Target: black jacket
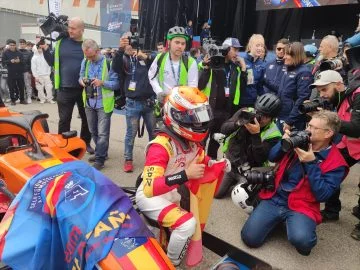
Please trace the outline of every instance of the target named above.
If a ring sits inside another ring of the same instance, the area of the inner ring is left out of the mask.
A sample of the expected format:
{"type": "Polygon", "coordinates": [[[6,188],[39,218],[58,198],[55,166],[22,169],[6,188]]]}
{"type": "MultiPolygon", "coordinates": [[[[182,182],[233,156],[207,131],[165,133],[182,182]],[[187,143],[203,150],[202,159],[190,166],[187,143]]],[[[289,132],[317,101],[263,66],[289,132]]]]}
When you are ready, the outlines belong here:
{"type": "Polygon", "coordinates": [[[33,56],[33,52],[29,50],[25,49],[19,49],[19,51],[23,54],[24,64],[23,63],[24,67],[24,72],[31,72],[31,60],[33,56]]]}
{"type": "Polygon", "coordinates": [[[7,67],[8,71],[8,77],[11,78],[18,78],[23,77],[24,69],[24,61],[22,53],[17,50],[13,51],[9,50],[4,51],[2,58],[2,63],[7,67]],[[12,58],[13,59],[19,58],[21,62],[17,63],[11,63],[12,58]]]}

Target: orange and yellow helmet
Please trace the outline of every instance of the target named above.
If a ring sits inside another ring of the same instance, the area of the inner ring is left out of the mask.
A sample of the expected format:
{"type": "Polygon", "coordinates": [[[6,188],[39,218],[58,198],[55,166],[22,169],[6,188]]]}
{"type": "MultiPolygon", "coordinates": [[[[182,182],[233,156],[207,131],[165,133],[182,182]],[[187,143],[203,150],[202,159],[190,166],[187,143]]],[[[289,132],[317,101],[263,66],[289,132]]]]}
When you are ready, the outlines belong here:
{"type": "Polygon", "coordinates": [[[209,122],[214,118],[207,98],[205,94],[195,87],[183,86],[179,86],[174,88],[173,89],[167,98],[163,108],[163,114],[164,124],[176,133],[185,139],[196,142],[200,142],[204,140],[208,133],[209,122]]]}

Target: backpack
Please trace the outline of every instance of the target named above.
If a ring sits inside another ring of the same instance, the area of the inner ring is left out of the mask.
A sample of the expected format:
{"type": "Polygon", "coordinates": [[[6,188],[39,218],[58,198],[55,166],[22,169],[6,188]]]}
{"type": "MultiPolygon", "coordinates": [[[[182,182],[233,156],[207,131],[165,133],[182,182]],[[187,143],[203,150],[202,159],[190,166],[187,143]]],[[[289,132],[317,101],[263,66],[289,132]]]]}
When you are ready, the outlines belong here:
{"type": "MultiPolygon", "coordinates": [[[[157,62],[157,69],[152,79],[150,80],[152,80],[157,77],[158,73],[159,73],[160,67],[164,58],[166,54],[167,53],[161,53],[161,54],[158,59],[157,62]]],[[[184,55],[182,55],[182,61],[184,64],[186,72],[188,72],[188,56],[184,55]]]]}

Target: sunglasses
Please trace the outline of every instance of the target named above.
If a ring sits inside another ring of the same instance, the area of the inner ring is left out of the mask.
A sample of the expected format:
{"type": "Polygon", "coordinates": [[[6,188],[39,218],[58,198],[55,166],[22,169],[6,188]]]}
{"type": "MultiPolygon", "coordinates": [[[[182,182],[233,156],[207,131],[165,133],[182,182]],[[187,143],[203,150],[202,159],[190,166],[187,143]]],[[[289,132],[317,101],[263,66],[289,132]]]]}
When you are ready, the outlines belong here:
{"type": "Polygon", "coordinates": [[[279,47],[275,49],[278,51],[286,50],[285,49],[285,47],[279,47]]]}

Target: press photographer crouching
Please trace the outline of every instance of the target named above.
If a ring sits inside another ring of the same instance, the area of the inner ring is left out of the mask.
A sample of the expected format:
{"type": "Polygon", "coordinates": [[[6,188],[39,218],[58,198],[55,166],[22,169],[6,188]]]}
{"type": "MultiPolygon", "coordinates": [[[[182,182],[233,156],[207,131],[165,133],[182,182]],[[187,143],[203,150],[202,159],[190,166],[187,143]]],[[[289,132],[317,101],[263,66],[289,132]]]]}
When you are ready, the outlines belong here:
{"type": "Polygon", "coordinates": [[[230,188],[232,186],[238,182],[242,183],[247,181],[244,178],[244,173],[246,173],[253,167],[259,167],[268,166],[267,158],[270,150],[281,138],[281,134],[274,121],[278,114],[281,108],[280,100],[275,94],[268,93],[258,97],[255,106],[255,110],[251,108],[244,108],[239,110],[228,120],[221,126],[221,133],[227,136],[223,147],[223,151],[231,163],[232,167],[231,172],[225,174],[223,179],[215,195],[215,199],[224,197],[230,188]]]}
{"type": "Polygon", "coordinates": [[[126,97],[126,121],[127,127],[125,139],[124,163],[123,172],[133,172],[133,150],[135,138],[140,128],[140,119],[143,118],[148,134],[150,142],[154,137],[155,118],[154,116],[155,94],[150,84],[147,74],[152,62],[151,57],[139,50],[133,49],[134,42],[130,45],[131,41],[127,36],[123,36],[120,40],[120,47],[113,61],[113,68],[119,75],[121,93],[126,97]]]}
{"type": "Polygon", "coordinates": [[[335,112],[323,111],[314,114],[306,129],[309,133],[292,140],[288,129],[283,136],[283,141],[276,144],[270,151],[269,160],[273,162],[279,162],[275,172],[275,190],[262,190],[259,195],[262,200],[252,213],[241,230],[241,238],[246,245],[253,248],[260,247],[277,224],[285,222],[286,226],[288,239],[301,255],[309,255],[312,249],[317,244],[316,228],[317,224],[321,223],[320,202],[326,201],[339,187],[347,173],[348,167],[338,148],[332,142],[333,136],[337,133],[340,127],[340,121],[335,112]]]}

